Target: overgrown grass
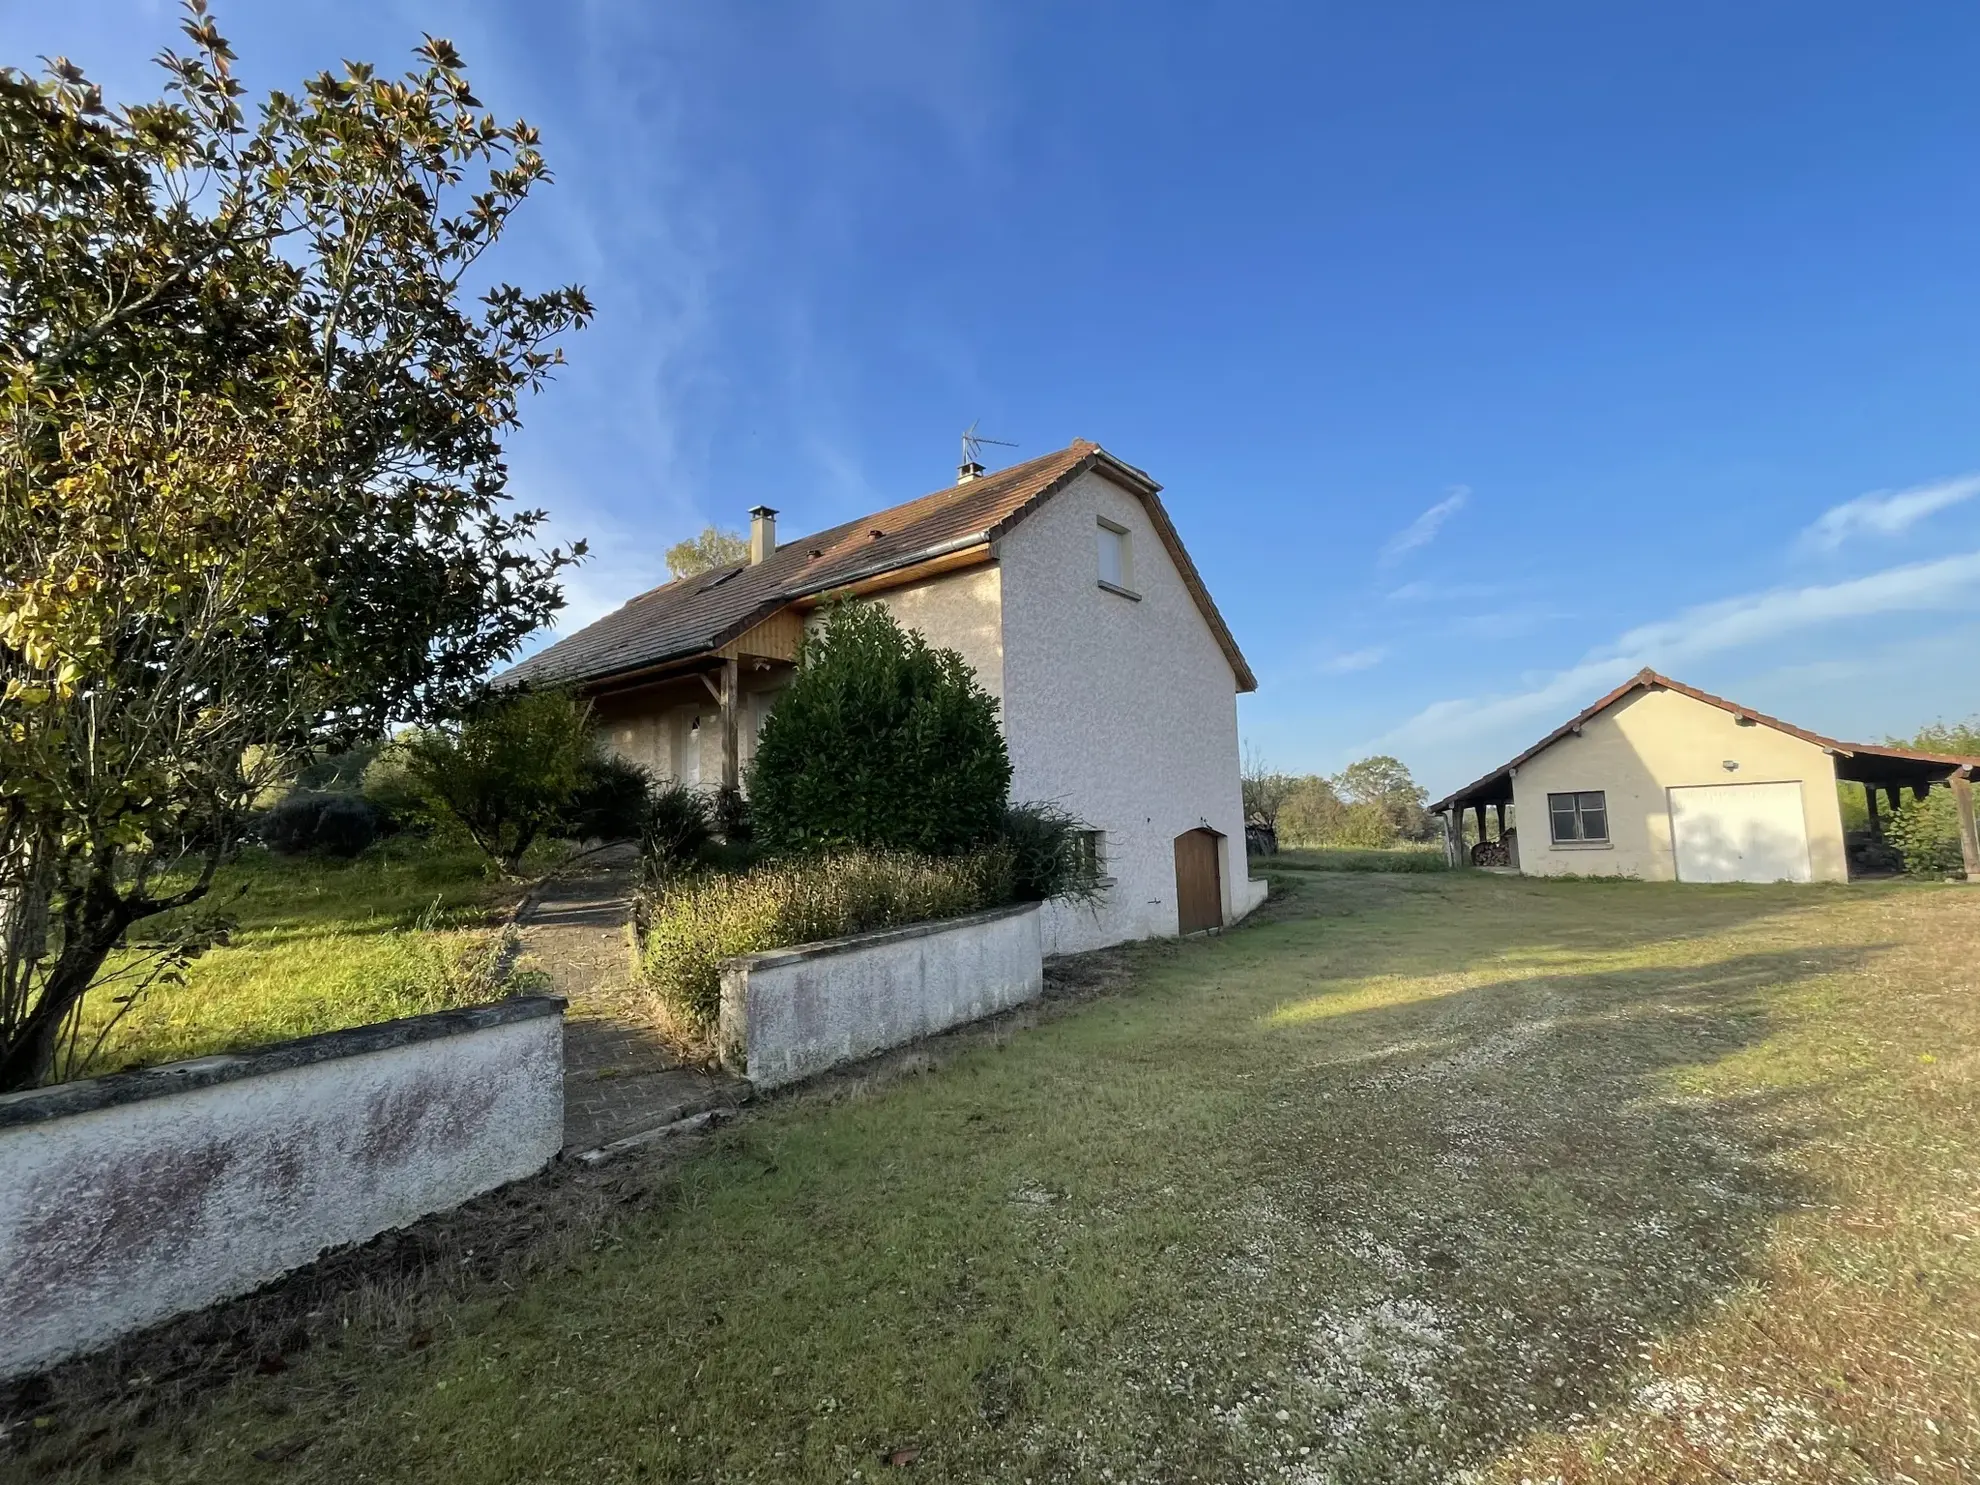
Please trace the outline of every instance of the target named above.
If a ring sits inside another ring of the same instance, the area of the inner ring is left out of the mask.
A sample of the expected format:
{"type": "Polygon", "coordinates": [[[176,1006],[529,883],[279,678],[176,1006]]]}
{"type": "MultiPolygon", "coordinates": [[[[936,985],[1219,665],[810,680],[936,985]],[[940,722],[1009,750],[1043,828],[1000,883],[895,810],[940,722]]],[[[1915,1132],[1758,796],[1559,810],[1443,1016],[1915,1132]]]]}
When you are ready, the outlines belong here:
{"type": "Polygon", "coordinates": [[[154,1412],[162,1382],[133,1373],[87,1408],[57,1384],[14,1422],[23,1474],[82,1480],[106,1457],[145,1481],[845,1481],[895,1473],[942,1481],[1618,1482],[1969,1481],[1980,1450],[1980,1085],[1980,900],[1963,887],[1703,887],[1532,880],[1469,873],[1304,875],[1274,920],[1212,938],[1131,951],[1138,984],[1031,1032],[977,1045],[924,1079],[769,1103],[680,1167],[624,1165],[611,1179],[617,1217],[471,1296],[303,1331],[192,1418],[154,1412]]]}
{"type": "Polygon", "coordinates": [[[1007,853],[988,851],[965,857],[935,858],[896,853],[858,852],[760,865],[738,874],[699,874],[664,881],[644,894],[641,906],[641,974],[670,1016],[692,1035],[706,1036],[719,1016],[721,961],[740,955],[975,912],[1009,900],[1011,864],[1007,853]]]}
{"type": "Polygon", "coordinates": [[[1267,870],[1274,868],[1361,872],[1441,872],[1449,869],[1442,846],[1396,846],[1381,848],[1322,847],[1287,848],[1270,857],[1256,858],[1256,864],[1267,870]]]}
{"type": "Polygon", "coordinates": [[[489,918],[516,890],[491,883],[478,852],[405,840],[388,844],[351,861],[279,857],[257,849],[223,870],[211,898],[238,923],[230,942],[193,961],[183,985],[158,985],[127,1008],[117,1003],[121,983],[100,988],[86,1001],[77,1046],[82,1052],[101,1042],[87,1074],[150,1065],[488,1000],[496,992],[486,974],[497,937],[489,918]]]}

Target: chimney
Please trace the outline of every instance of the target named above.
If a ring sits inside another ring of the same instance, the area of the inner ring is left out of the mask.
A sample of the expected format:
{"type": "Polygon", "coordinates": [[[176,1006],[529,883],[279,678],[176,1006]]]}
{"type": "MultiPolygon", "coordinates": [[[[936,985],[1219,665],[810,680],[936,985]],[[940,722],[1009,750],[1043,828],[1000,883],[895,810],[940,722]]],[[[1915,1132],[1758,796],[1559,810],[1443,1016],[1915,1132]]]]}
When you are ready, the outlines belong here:
{"type": "Polygon", "coordinates": [[[972,458],[966,460],[958,466],[956,483],[960,485],[968,483],[984,474],[986,468],[972,458]]]}
{"type": "Polygon", "coordinates": [[[777,550],[776,521],[777,511],[766,506],[760,505],[750,510],[749,562],[752,566],[763,562],[777,550]]]}

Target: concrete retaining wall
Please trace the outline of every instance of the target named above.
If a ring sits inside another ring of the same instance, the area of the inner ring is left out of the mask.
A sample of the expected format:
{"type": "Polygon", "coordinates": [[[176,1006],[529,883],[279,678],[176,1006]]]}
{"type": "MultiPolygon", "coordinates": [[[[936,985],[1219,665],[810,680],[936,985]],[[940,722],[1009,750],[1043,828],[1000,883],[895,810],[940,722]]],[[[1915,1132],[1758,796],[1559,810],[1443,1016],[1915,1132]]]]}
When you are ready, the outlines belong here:
{"type": "Polygon", "coordinates": [[[527,997],[313,1037],[252,1050],[0,1097],[0,1378],[29,1372],[165,1318],[253,1290],[331,1247],[364,1239],[535,1172],[555,1157],[562,1144],[562,1000],[527,997]]]}
{"type": "Polygon", "coordinates": [[[725,1063],[760,1087],[775,1087],[1036,998],[1044,988],[1039,905],[1027,905],[730,960],[722,972],[721,1039],[725,1063]]]}

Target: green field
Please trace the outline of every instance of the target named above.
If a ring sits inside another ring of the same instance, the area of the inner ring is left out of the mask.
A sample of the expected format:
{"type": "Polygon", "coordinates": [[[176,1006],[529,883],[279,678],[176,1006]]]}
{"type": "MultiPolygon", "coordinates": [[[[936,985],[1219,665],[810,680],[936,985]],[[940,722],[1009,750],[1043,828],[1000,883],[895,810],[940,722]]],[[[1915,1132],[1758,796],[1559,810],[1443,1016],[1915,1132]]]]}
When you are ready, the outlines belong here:
{"type": "Polygon", "coordinates": [[[1288,847],[1271,858],[1253,858],[1253,866],[1264,871],[1309,870],[1361,872],[1441,872],[1449,869],[1443,846],[1400,845],[1379,848],[1333,847],[1288,847]]]}
{"type": "Polygon", "coordinates": [[[279,858],[257,849],[221,872],[209,900],[237,924],[228,942],[191,963],[184,985],[157,985],[128,1007],[118,1003],[128,984],[114,981],[93,993],[85,1005],[77,1045],[100,1048],[86,1071],[95,1073],[149,1065],[487,1000],[493,991],[482,972],[498,935],[489,923],[516,891],[490,882],[477,854],[409,841],[376,848],[353,862],[279,858]]]}
{"type": "MultiPolygon", "coordinates": [[[[1368,1482],[1489,1481],[1966,1481],[1980,1442],[1980,1039],[1980,897],[1956,887],[1784,888],[1529,880],[1470,873],[1328,873],[1291,868],[1257,924],[1218,937],[1133,950],[1124,987],[1030,1030],[982,1041],[927,1075],[770,1101],[681,1163],[623,1167],[545,1259],[410,1295],[399,1277],[313,1313],[275,1365],[248,1366],[189,1413],[138,1403],[142,1389],[94,1410],[56,1390],[20,1462],[60,1479],[63,1459],[113,1459],[128,1478],[168,1481],[846,1481],[858,1479],[1368,1482]]],[[[554,1182],[531,1221],[556,1227],[554,1182]]]]}

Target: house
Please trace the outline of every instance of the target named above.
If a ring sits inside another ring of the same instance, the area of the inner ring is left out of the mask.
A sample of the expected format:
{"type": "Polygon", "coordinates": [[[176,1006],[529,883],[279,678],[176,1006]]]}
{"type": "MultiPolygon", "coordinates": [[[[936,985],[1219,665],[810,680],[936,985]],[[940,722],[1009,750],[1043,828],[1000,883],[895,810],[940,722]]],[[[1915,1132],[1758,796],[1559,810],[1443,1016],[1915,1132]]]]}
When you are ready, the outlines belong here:
{"type": "Polygon", "coordinates": [[[933,644],[960,651],[999,706],[1013,768],[1012,798],[1055,803],[1091,824],[1109,887],[1097,909],[1050,904],[1045,925],[1050,953],[1231,924],[1265,896],[1246,871],[1235,698],[1256,682],[1160,501],[1156,482],[1089,441],[1081,442],[994,473],[966,461],[954,486],[809,536],[779,541],[774,508],[752,509],[748,560],[657,587],[516,666],[508,679],[571,686],[592,700],[606,745],[660,777],[708,787],[745,782],[758,731],[792,676],[807,627],[823,604],[850,595],[878,602],[933,644]]]}
{"type": "Polygon", "coordinates": [[[1980,761],[1899,747],[1848,743],[1822,736],[1645,669],[1500,768],[1430,806],[1444,821],[1447,852],[1458,865],[1465,811],[1475,812],[1479,842],[1487,842],[1489,810],[1512,865],[1527,875],[1612,875],[1697,882],[1847,881],[1849,875],[1837,784],[1848,781],[1863,786],[1873,833],[1880,833],[1879,793],[1892,811],[1904,789],[1922,799],[1933,785],[1946,784],[1956,795],[1968,878],[1980,881],[1980,841],[1976,840],[1970,783],[1980,761]],[[1507,830],[1508,804],[1514,808],[1515,829],[1507,830]]]}

